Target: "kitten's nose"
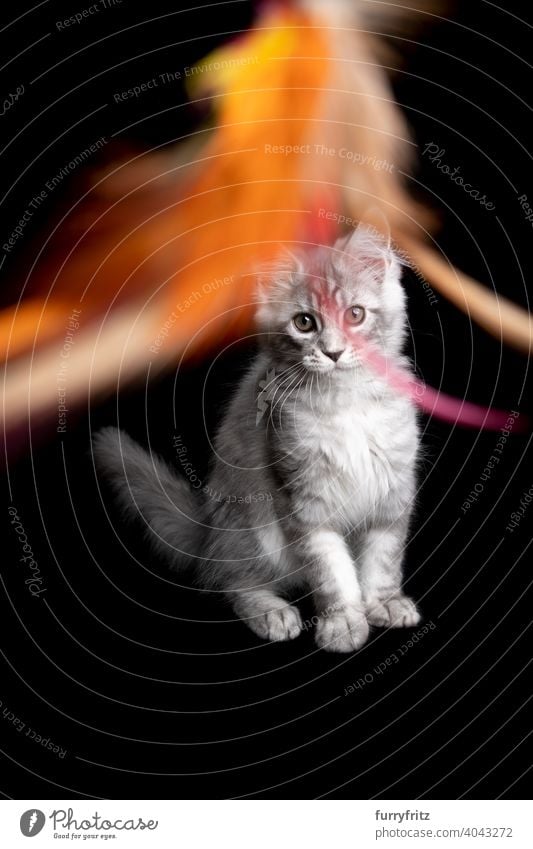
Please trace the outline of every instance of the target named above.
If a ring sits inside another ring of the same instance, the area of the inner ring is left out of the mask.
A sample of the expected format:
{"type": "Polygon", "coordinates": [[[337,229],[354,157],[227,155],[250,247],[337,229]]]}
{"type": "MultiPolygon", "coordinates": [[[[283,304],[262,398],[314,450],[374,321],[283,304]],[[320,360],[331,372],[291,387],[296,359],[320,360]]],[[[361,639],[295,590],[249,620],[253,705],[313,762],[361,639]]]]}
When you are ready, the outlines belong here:
{"type": "Polygon", "coordinates": [[[342,350],[338,351],[324,351],[324,354],[334,361],[336,363],[344,351],[342,350]]]}

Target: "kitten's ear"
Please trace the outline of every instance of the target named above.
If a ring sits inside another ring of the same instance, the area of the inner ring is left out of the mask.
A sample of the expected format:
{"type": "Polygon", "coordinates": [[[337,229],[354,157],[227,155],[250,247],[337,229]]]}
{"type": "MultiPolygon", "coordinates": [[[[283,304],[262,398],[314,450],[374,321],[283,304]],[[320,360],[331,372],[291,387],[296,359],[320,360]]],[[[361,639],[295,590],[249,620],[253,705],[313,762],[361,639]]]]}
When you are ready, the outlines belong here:
{"type": "Polygon", "coordinates": [[[255,321],[258,328],[264,330],[268,330],[275,324],[281,305],[291,299],[294,277],[294,272],[303,269],[303,262],[291,249],[284,247],[275,257],[268,262],[256,267],[254,274],[256,279],[255,294],[255,301],[257,305],[255,312],[255,321]]]}
{"type": "Polygon", "coordinates": [[[347,238],[343,246],[343,250],[360,263],[370,270],[376,278],[382,281],[395,263],[396,258],[392,243],[390,230],[386,220],[383,215],[379,229],[366,221],[361,221],[347,238]]]}
{"type": "Polygon", "coordinates": [[[274,289],[289,289],[292,285],[292,274],[302,268],[302,260],[297,253],[287,247],[283,246],[277,255],[269,261],[256,266],[252,272],[256,280],[254,300],[258,303],[265,303],[272,300],[272,293],[274,289]]]}

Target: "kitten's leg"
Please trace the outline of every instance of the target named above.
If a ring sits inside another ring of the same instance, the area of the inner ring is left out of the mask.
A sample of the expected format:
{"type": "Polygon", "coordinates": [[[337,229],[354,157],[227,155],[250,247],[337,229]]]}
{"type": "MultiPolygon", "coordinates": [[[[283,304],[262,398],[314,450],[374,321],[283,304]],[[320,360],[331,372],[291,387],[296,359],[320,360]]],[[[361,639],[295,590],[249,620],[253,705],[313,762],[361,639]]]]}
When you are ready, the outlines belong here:
{"type": "Polygon", "coordinates": [[[302,627],[301,617],[297,608],[289,604],[281,597],[271,590],[263,588],[228,593],[234,611],[248,626],[255,633],[261,638],[272,641],[280,641],[293,639],[300,634],[302,627]]]}
{"type": "Polygon", "coordinates": [[[401,586],[402,576],[401,568],[407,532],[407,520],[402,519],[389,527],[372,528],[363,535],[359,566],[360,578],[368,621],[372,625],[383,627],[412,627],[417,625],[421,618],[414,602],[402,592],[401,586]]]}
{"type": "Polygon", "coordinates": [[[367,639],[369,630],[365,615],[362,595],[357,576],[356,569],[348,548],[342,536],[330,530],[313,530],[304,537],[299,545],[304,561],[307,565],[307,575],[313,594],[318,616],[318,621],[315,631],[315,640],[318,646],[328,651],[351,652],[361,647],[367,639]]]}

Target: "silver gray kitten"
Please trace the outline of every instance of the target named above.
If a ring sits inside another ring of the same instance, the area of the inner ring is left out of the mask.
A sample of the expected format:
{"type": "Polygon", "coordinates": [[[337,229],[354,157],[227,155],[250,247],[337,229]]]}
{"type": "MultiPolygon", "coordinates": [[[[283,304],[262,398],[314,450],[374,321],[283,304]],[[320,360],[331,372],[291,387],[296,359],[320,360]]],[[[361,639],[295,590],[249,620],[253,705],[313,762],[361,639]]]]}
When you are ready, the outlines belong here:
{"type": "Polygon", "coordinates": [[[152,456],[122,432],[107,427],[94,438],[95,457],[102,474],[109,477],[124,509],[144,520],[151,540],[158,551],[178,565],[194,559],[199,582],[207,588],[223,591],[238,616],[263,640],[284,640],[296,638],[303,627],[299,611],[288,599],[311,594],[317,611],[316,644],[329,651],[350,652],[365,644],[370,626],[415,626],[421,619],[414,603],[401,591],[402,562],[415,491],[415,463],[419,439],[413,403],[394,389],[367,362],[360,343],[366,340],[398,368],[410,367],[402,354],[406,320],[405,296],[400,281],[400,263],[392,251],[368,229],[360,225],[352,234],[337,241],[333,248],[315,248],[300,255],[287,254],[260,275],[256,321],[261,350],[237,390],[216,437],[214,461],[207,485],[200,495],[158,457],[152,456]]]}

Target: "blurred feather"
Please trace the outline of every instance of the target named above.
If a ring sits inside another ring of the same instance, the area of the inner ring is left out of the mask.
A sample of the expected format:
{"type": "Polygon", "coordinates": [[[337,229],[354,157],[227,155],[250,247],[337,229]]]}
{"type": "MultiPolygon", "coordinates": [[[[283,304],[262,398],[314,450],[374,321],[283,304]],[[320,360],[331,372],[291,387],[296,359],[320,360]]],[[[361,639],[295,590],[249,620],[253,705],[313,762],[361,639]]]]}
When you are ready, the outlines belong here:
{"type": "Polygon", "coordinates": [[[118,384],[173,365],[180,354],[197,355],[250,328],[254,277],[248,272],[258,261],[271,259],[283,244],[329,242],[339,234],[342,221],[349,224],[368,218],[380,230],[386,218],[393,240],[412,257],[432,285],[497,337],[527,352],[531,343],[530,315],[447,264],[426,240],[435,217],[410,196],[399,172],[413,164],[415,148],[380,61],[379,34],[410,33],[438,14],[443,4],[380,2],[373,0],[302,0],[264,8],[252,29],[198,63],[190,79],[191,102],[213,105],[213,127],[204,127],[174,147],[148,154],[135,152],[99,172],[37,259],[20,302],[0,314],[0,337],[6,362],[4,414],[8,426],[15,426],[31,416],[51,416],[56,401],[53,390],[67,319],[73,308],[81,309],[80,323],[69,358],[67,396],[70,404],[80,404],[95,387],[99,393],[113,390],[118,384]]]}

